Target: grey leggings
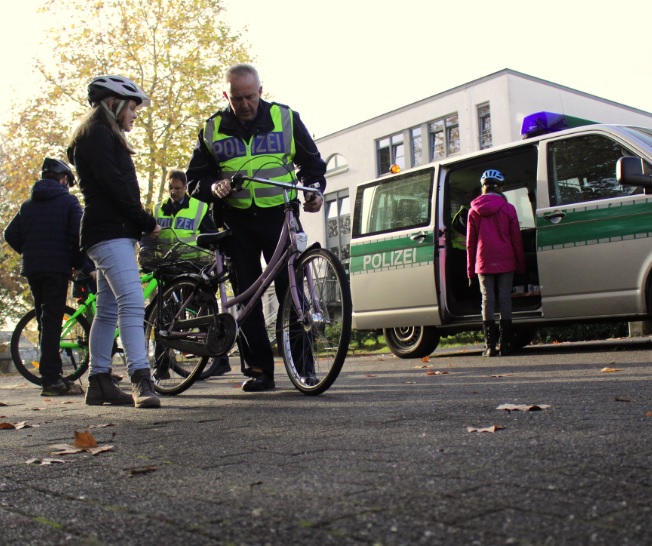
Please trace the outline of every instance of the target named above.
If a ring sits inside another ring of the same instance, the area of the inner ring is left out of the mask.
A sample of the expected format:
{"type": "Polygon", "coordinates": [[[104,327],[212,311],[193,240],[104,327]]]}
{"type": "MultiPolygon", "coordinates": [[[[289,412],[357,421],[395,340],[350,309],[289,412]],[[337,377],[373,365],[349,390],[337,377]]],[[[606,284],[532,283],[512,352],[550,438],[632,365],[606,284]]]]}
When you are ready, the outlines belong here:
{"type": "Polygon", "coordinates": [[[505,273],[484,275],[478,274],[482,296],[482,313],[483,321],[495,320],[495,302],[496,298],[495,294],[497,289],[498,294],[497,301],[501,320],[512,320],[512,305],[511,296],[514,272],[509,272],[505,273]]]}

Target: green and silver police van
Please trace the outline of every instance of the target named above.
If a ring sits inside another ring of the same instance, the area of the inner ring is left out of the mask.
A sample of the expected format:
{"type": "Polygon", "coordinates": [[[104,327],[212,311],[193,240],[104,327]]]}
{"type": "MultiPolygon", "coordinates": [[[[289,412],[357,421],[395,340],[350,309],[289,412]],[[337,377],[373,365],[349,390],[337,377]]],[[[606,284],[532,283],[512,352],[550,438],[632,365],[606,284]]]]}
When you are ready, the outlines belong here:
{"type": "Polygon", "coordinates": [[[480,176],[486,169],[497,169],[506,176],[504,196],[517,208],[528,270],[525,276],[516,276],[513,297],[514,347],[524,347],[535,337],[537,327],[572,322],[648,320],[652,315],[652,128],[600,124],[559,114],[540,112],[524,118],[521,141],[379,177],[356,188],[352,228],[350,268],[354,328],[361,329],[383,329],[388,346],[395,355],[404,358],[423,357],[436,349],[441,336],[482,328],[481,299],[478,285],[469,287],[466,271],[465,232],[456,225],[473,199],[480,193],[480,176]]]}

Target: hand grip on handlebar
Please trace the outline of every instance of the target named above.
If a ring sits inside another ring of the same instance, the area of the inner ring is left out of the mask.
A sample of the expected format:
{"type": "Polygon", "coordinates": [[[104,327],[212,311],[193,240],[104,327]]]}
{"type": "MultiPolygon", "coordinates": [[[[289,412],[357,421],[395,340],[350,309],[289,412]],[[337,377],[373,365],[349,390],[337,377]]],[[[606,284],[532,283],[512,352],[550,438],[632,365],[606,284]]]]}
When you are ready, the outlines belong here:
{"type": "Polygon", "coordinates": [[[239,173],[234,175],[231,179],[231,188],[232,188],[237,191],[240,191],[244,182],[244,176],[239,173]]]}

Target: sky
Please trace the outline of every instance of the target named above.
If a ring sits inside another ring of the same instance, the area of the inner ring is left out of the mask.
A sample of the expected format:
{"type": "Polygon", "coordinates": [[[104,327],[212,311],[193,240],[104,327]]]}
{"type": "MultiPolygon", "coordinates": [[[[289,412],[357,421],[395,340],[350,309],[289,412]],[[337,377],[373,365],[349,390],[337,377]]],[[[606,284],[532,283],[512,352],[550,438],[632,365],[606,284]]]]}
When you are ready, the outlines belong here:
{"type": "MultiPolygon", "coordinates": [[[[647,65],[652,51],[652,1],[633,0],[624,4],[591,0],[549,0],[535,3],[524,0],[391,0],[222,0],[226,19],[234,30],[241,31],[260,74],[265,92],[298,112],[312,134],[321,137],[506,68],[652,113],[652,72],[647,65]]],[[[36,0],[0,0],[3,18],[0,43],[3,84],[0,90],[0,122],[12,114],[8,105],[33,89],[30,71],[34,52],[48,53],[38,42],[46,39],[47,17],[35,15],[36,0]]]]}

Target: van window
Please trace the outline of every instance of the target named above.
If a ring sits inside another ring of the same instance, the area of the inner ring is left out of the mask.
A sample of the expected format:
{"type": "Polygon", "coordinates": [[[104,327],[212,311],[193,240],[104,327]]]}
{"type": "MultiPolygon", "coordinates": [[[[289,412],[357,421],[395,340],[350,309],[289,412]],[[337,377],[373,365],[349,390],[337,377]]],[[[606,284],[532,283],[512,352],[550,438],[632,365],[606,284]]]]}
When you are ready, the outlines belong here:
{"type": "Polygon", "coordinates": [[[362,236],[396,230],[428,225],[430,222],[431,194],[433,186],[433,169],[428,169],[382,180],[358,189],[355,207],[357,213],[354,217],[353,237],[362,236]]]}
{"type": "Polygon", "coordinates": [[[615,174],[616,162],[620,157],[634,155],[615,141],[600,135],[592,134],[556,141],[549,143],[547,155],[548,161],[550,206],[558,206],[581,202],[626,196],[635,193],[642,193],[641,188],[629,186],[620,186],[616,181],[615,174]]]}

